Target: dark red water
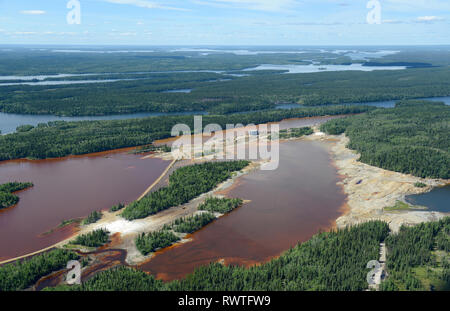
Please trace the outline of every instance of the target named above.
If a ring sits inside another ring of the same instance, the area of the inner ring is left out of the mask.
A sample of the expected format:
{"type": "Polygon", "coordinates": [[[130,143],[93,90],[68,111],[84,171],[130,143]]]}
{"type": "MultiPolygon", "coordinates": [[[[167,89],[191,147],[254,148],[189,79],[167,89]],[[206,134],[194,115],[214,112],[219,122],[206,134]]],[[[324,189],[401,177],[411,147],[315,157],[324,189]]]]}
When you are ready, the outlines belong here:
{"type": "Polygon", "coordinates": [[[107,209],[120,202],[130,202],[138,198],[140,194],[160,176],[170,162],[159,159],[142,159],[142,155],[133,155],[123,150],[114,152],[52,160],[33,161],[21,160],[0,163],[0,184],[11,181],[31,181],[36,186],[18,194],[20,200],[17,206],[0,211],[0,261],[23,255],[48,247],[70,236],[73,232],[73,226],[69,226],[47,235],[41,235],[58,226],[62,220],[84,217],[93,211],[107,209]]]}
{"type": "Polygon", "coordinates": [[[252,201],[227,216],[221,218],[192,236],[193,241],[169,249],[158,254],[153,259],[139,267],[143,270],[151,273],[164,280],[178,279],[193,271],[196,267],[221,260],[228,264],[242,264],[246,265],[264,262],[279,255],[299,242],[307,240],[321,229],[325,230],[334,226],[335,220],[343,213],[346,197],[336,184],[339,180],[336,170],[331,164],[328,152],[323,144],[315,142],[301,141],[299,142],[288,142],[280,144],[280,167],[274,171],[256,171],[240,178],[237,186],[225,193],[228,197],[237,197],[252,201]]]}

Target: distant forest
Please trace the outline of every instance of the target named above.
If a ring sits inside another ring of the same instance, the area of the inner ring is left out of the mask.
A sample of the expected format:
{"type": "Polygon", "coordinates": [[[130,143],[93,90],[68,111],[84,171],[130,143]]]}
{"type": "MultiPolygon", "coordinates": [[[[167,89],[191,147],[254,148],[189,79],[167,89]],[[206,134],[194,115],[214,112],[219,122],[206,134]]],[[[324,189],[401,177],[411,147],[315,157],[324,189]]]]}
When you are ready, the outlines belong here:
{"type": "MultiPolygon", "coordinates": [[[[194,116],[165,116],[163,117],[151,117],[139,119],[100,121],[91,121],[71,122],[57,121],[39,125],[28,130],[6,135],[0,135],[0,161],[21,158],[43,159],[105,151],[119,148],[139,146],[151,144],[156,140],[171,137],[172,127],[177,124],[186,124],[193,130],[194,116]]],[[[312,107],[284,110],[272,110],[242,114],[203,116],[203,124],[218,124],[225,128],[227,124],[260,124],[279,121],[288,118],[294,118],[361,113],[374,109],[373,107],[359,106],[327,106],[323,107],[312,107]]]]}
{"type": "MultiPolygon", "coordinates": [[[[444,96],[450,96],[450,64],[448,51],[408,51],[368,61],[354,60],[347,56],[313,51],[301,54],[269,54],[251,55],[217,54],[202,56],[197,53],[170,53],[161,51],[156,53],[123,55],[58,53],[22,50],[11,52],[0,52],[0,75],[60,74],[65,73],[90,75],[48,78],[43,81],[121,79],[117,82],[85,84],[28,86],[24,85],[1,86],[0,112],[28,114],[49,114],[69,116],[84,116],[118,114],[142,112],[176,112],[207,111],[213,114],[220,114],[271,109],[280,103],[298,103],[311,106],[316,105],[351,103],[444,96]],[[250,70],[261,64],[308,65],[313,60],[323,65],[333,64],[348,65],[362,62],[365,66],[384,65],[406,65],[410,69],[402,70],[364,72],[358,71],[324,72],[304,74],[287,74],[282,70],[250,70]],[[165,93],[169,90],[190,89],[191,93],[165,93]]],[[[4,82],[20,82],[20,80],[5,81],[4,82]]]]}
{"type": "Polygon", "coordinates": [[[338,134],[345,133],[350,139],[349,148],[356,150],[361,154],[360,161],[371,165],[398,172],[412,174],[419,177],[450,179],[450,142],[449,138],[450,126],[450,107],[443,104],[423,101],[403,101],[398,103],[394,109],[378,109],[365,114],[337,120],[332,120],[322,125],[322,130],[332,134],[338,134]]]}
{"type": "MultiPolygon", "coordinates": [[[[230,113],[272,109],[279,103],[297,103],[309,106],[432,97],[450,95],[450,69],[438,67],[390,71],[358,72],[360,71],[326,72],[307,74],[282,74],[271,71],[257,74],[246,72],[248,76],[236,78],[227,74],[206,73],[202,72],[190,73],[142,74],[108,75],[81,77],[85,79],[136,79],[132,80],[103,83],[39,86],[18,85],[14,86],[1,86],[0,103],[0,111],[9,113],[32,114],[50,114],[68,116],[91,116],[145,112],[176,112],[207,111],[213,114],[226,114],[230,113]],[[169,90],[192,89],[191,93],[165,93],[169,90]]],[[[77,80],[73,77],[64,80],[77,80]]]]}

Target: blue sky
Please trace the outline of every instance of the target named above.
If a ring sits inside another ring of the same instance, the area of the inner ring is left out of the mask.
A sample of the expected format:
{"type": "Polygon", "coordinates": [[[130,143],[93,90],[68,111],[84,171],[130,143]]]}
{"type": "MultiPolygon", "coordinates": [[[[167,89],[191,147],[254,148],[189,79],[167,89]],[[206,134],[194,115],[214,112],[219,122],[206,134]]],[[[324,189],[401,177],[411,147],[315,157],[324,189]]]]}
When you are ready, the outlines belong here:
{"type": "Polygon", "coordinates": [[[79,0],[81,7],[81,24],[69,25],[66,20],[68,0],[0,0],[0,44],[69,44],[164,45],[403,45],[426,44],[450,44],[450,0],[379,0],[381,7],[381,24],[368,24],[366,18],[370,10],[366,6],[369,0],[106,0],[79,0]]]}

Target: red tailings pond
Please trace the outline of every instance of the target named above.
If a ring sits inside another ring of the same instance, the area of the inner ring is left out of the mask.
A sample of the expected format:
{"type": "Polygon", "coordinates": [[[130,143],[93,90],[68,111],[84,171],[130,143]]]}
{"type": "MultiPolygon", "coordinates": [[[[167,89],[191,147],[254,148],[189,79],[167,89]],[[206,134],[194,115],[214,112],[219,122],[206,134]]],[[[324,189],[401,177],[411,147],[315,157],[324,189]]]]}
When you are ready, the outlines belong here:
{"type": "Polygon", "coordinates": [[[154,158],[142,159],[142,155],[128,154],[127,149],[103,153],[84,156],[77,156],[59,159],[32,161],[24,160],[0,162],[0,184],[12,181],[29,181],[34,183],[34,187],[18,193],[20,200],[16,207],[0,210],[0,261],[20,256],[46,248],[71,236],[75,230],[73,225],[55,230],[51,233],[43,234],[59,226],[62,221],[86,216],[93,211],[108,209],[113,205],[121,202],[128,203],[138,198],[163,172],[170,162],[154,158]]]}
{"type": "Polygon", "coordinates": [[[223,193],[225,196],[242,198],[251,202],[212,223],[191,236],[192,241],[169,248],[160,252],[152,259],[141,265],[140,269],[153,274],[159,279],[170,280],[181,278],[190,273],[197,267],[219,261],[229,264],[250,265],[267,261],[300,242],[308,240],[321,229],[327,230],[333,227],[337,218],[343,213],[347,197],[336,183],[340,180],[336,170],[332,165],[326,143],[305,141],[280,143],[280,164],[278,169],[273,171],[255,171],[240,178],[234,187],[223,193]]]}

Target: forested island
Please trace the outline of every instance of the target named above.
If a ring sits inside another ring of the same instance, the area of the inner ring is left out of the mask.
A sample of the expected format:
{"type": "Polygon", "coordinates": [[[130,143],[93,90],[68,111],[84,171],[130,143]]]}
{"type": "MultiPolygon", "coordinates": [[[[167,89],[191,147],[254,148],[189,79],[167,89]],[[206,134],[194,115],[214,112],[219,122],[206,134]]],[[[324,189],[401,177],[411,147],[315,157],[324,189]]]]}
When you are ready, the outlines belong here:
{"type": "Polygon", "coordinates": [[[243,204],[243,200],[238,198],[222,198],[210,197],[205,200],[198,208],[198,210],[205,211],[213,212],[217,212],[223,214],[229,213],[230,212],[243,204]]]}
{"type": "Polygon", "coordinates": [[[29,182],[22,183],[18,182],[8,182],[10,183],[1,184],[0,187],[0,209],[11,207],[15,205],[19,202],[19,197],[12,193],[19,191],[32,187],[33,187],[33,183],[29,182]]]}
{"type": "Polygon", "coordinates": [[[174,206],[178,206],[188,202],[199,195],[207,192],[213,189],[220,183],[231,177],[233,172],[239,171],[249,165],[250,161],[231,161],[227,162],[210,162],[183,167],[176,170],[169,178],[169,185],[149,194],[141,200],[133,202],[126,207],[121,214],[122,217],[128,220],[143,218],[174,206]]]}
{"type": "Polygon", "coordinates": [[[420,177],[450,179],[450,141],[448,137],[450,126],[450,107],[443,104],[424,101],[401,101],[392,109],[378,109],[365,114],[327,122],[321,126],[322,130],[330,134],[338,134],[345,133],[350,139],[349,148],[358,151],[361,155],[360,161],[371,165],[398,172],[410,174],[420,177]]]}

